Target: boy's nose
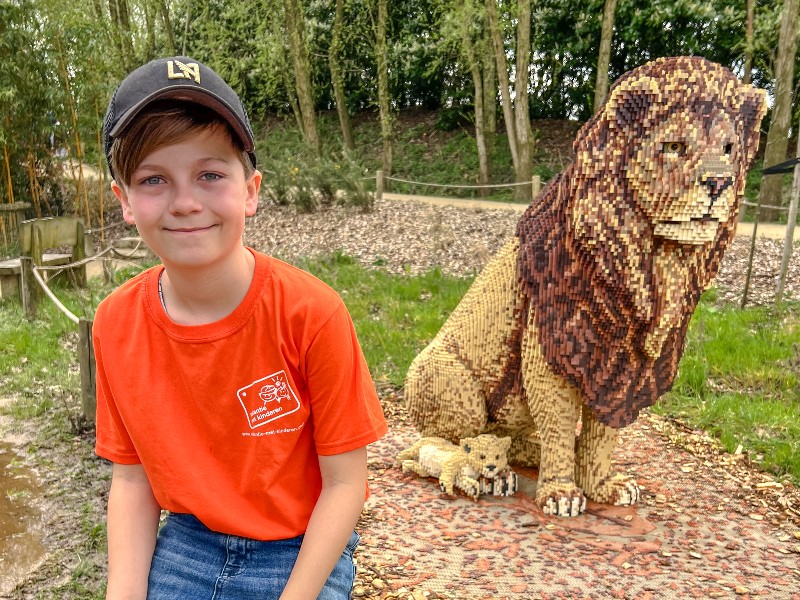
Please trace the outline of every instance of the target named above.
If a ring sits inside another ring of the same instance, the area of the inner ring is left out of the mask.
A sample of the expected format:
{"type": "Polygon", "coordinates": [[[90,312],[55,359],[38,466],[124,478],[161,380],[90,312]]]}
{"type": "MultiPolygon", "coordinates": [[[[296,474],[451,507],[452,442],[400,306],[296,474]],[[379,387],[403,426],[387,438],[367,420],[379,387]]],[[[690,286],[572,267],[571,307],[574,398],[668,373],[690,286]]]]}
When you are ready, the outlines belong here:
{"type": "Polygon", "coordinates": [[[170,211],[175,214],[184,214],[198,211],[202,207],[194,195],[188,188],[179,185],[174,191],[174,193],[170,203],[170,211]]]}

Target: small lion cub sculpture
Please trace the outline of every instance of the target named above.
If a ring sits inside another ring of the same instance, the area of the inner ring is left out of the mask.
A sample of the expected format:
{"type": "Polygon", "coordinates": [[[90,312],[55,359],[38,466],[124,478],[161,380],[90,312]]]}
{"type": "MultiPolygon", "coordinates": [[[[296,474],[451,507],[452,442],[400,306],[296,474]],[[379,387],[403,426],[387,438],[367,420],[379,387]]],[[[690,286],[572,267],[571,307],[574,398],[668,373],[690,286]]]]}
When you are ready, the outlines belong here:
{"type": "Polygon", "coordinates": [[[424,437],[407,449],[399,453],[397,458],[404,473],[411,471],[423,477],[438,477],[441,490],[450,495],[454,495],[454,488],[458,488],[475,501],[482,495],[503,496],[510,496],[517,490],[518,482],[517,475],[508,466],[507,454],[511,444],[511,437],[500,438],[490,434],[483,434],[476,437],[462,438],[459,447],[442,437],[424,437]]]}

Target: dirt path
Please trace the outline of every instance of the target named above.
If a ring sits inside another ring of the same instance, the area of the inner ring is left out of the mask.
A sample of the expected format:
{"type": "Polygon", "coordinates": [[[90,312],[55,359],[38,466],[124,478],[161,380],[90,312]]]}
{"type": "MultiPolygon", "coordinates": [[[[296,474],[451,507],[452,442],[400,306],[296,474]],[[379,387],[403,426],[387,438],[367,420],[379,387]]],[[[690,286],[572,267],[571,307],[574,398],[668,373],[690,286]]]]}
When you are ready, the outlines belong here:
{"type": "MultiPolygon", "coordinates": [[[[480,209],[484,210],[497,209],[505,209],[524,212],[528,205],[514,202],[497,202],[474,199],[460,199],[454,198],[384,193],[383,197],[387,200],[396,201],[413,201],[441,207],[448,206],[464,209],[480,209]]],[[[786,235],[786,225],[770,223],[760,223],[757,228],[757,237],[764,237],[770,239],[784,240],[786,235]]],[[[737,235],[752,236],[753,223],[740,222],[737,227],[737,235]]],[[[793,241],[800,241],[800,227],[795,227],[793,233],[793,241]]]]}

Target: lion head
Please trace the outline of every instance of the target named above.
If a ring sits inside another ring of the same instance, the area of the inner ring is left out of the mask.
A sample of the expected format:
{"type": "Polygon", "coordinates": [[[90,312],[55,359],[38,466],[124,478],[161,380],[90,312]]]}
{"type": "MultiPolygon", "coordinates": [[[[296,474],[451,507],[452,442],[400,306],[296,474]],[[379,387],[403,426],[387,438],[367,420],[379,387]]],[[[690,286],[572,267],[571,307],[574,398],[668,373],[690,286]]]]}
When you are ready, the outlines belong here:
{"type": "Polygon", "coordinates": [[[491,434],[482,434],[475,437],[463,438],[459,443],[462,450],[466,456],[470,467],[482,476],[491,479],[508,467],[508,461],[507,454],[511,445],[511,437],[500,438],[491,434]]]}
{"type": "Polygon", "coordinates": [[[670,388],[676,372],[689,319],[703,291],[716,275],[723,252],[734,234],[747,172],[758,148],[760,122],[766,110],[764,91],[740,83],[728,69],[698,57],[661,58],[624,74],[612,87],[606,105],[581,128],[574,143],[575,161],[546,187],[521,219],[516,232],[520,240],[518,272],[536,318],[542,350],[551,367],[579,389],[587,403],[604,423],[618,427],[631,423],[643,406],[648,406],[670,388]]]}
{"type": "MultiPolygon", "coordinates": [[[[714,241],[737,220],[739,198],[744,190],[747,171],[758,147],[759,137],[758,127],[766,109],[764,91],[740,83],[728,69],[698,57],[679,57],[656,60],[626,74],[615,83],[602,110],[581,129],[574,143],[576,179],[584,179],[575,191],[594,192],[582,197],[575,211],[577,229],[592,233],[579,221],[592,215],[591,205],[600,208],[607,207],[609,198],[624,200],[636,214],[634,222],[652,229],[653,236],[686,244],[703,244],[714,241]],[[600,172],[614,179],[608,186],[597,180],[600,172]],[[607,201],[594,204],[599,193],[605,194],[607,201]]],[[[605,223],[615,222],[613,214],[603,214],[605,223]]],[[[633,224],[621,223],[623,229],[633,224]]]]}

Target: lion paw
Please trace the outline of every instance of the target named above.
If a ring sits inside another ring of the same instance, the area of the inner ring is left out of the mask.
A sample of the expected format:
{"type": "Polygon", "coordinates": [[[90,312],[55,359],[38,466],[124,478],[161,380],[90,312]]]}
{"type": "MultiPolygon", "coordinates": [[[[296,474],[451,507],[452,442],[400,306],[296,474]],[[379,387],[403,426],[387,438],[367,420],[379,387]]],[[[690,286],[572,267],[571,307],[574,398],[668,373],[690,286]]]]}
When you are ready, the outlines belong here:
{"type": "Polygon", "coordinates": [[[401,463],[401,469],[403,473],[407,473],[412,472],[422,477],[427,477],[431,475],[426,468],[415,460],[403,460],[401,463]]]}
{"type": "Polygon", "coordinates": [[[616,474],[611,477],[604,480],[598,485],[591,495],[592,499],[602,503],[612,504],[618,506],[625,506],[636,504],[639,500],[641,496],[640,488],[635,480],[631,476],[620,474],[616,474]]]}
{"type": "Polygon", "coordinates": [[[583,492],[580,488],[574,486],[570,487],[556,483],[549,483],[541,486],[536,495],[537,503],[542,507],[544,514],[563,517],[570,517],[579,516],[586,508],[586,498],[583,492]]]}

